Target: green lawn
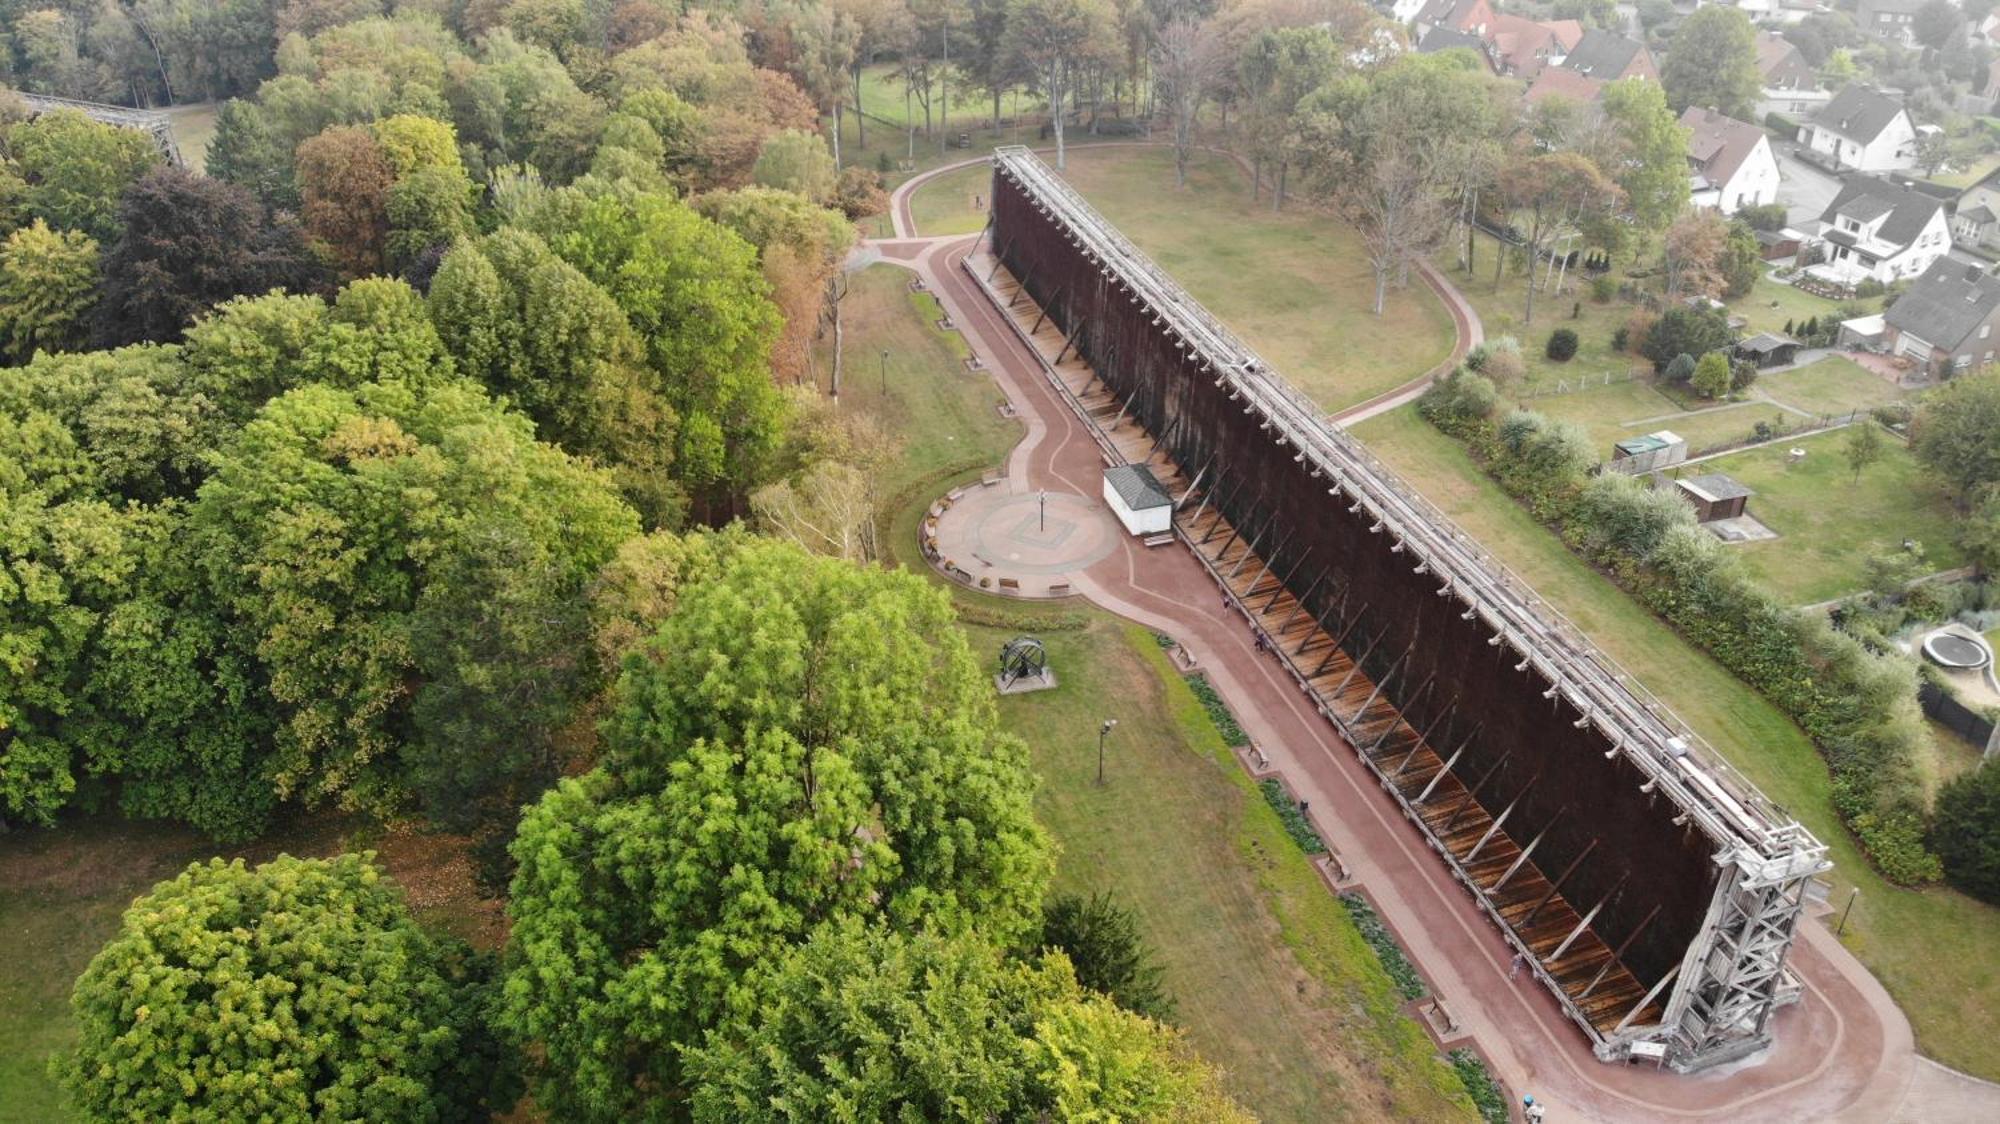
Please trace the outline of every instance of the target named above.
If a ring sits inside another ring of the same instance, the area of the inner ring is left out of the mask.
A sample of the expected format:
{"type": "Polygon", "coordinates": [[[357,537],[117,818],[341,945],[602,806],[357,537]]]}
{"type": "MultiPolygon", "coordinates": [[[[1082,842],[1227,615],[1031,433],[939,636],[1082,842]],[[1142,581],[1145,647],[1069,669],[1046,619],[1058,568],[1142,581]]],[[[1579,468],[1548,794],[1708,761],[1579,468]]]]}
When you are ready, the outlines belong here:
{"type": "Polygon", "coordinates": [[[1870,409],[1899,400],[1905,396],[1901,389],[1843,356],[1832,355],[1802,367],[1760,377],[1749,392],[1815,414],[1843,414],[1856,410],[1870,409]]]}
{"type": "Polygon", "coordinates": [[[1831,846],[1836,903],[1844,903],[1852,886],[1864,890],[1847,928],[1846,942],[1883,981],[1911,1019],[1920,1049],[1937,1060],[1992,1080],[2000,1074],[2000,931],[2000,910],[1947,890],[1914,891],[1893,887],[1873,874],[1830,809],[1831,785],[1825,765],[1808,740],[1783,714],[1584,563],[1479,471],[1462,449],[1406,408],[1361,424],[1355,432],[1409,483],[1439,506],[1668,704],[1774,801],[1797,816],[1831,846]]]}
{"type": "Polygon", "coordinates": [[[990,205],[990,187],[993,171],[989,165],[980,164],[940,176],[919,188],[911,198],[911,214],[918,234],[927,236],[978,233],[988,220],[986,206],[990,205]],[[981,197],[981,207],[976,209],[972,205],[974,193],[981,197]]]}
{"type": "MultiPolygon", "coordinates": [[[[860,84],[861,106],[872,118],[886,120],[905,127],[914,123],[921,137],[925,124],[925,107],[913,91],[906,101],[904,83],[896,63],[883,63],[864,68],[860,84]]],[[[991,95],[959,81],[955,76],[948,84],[933,83],[932,125],[944,124],[952,133],[973,131],[977,124],[991,125],[993,106],[991,95]]],[[[1002,97],[1001,117],[1018,117],[1024,113],[1038,115],[1046,112],[1044,99],[1017,90],[1002,97]]]]}
{"type": "Polygon", "coordinates": [[[218,109],[217,102],[203,102],[172,107],[167,111],[174,135],[176,145],[188,167],[196,172],[205,170],[207,148],[215,133],[218,109]]]}
{"type": "Polygon", "coordinates": [[[1521,407],[1580,424],[1590,435],[1593,450],[1602,458],[1611,458],[1615,441],[1664,429],[1684,437],[1692,451],[1749,435],[1756,421],[1774,419],[1780,412],[1770,405],[1720,406],[1689,412],[1640,378],[1563,394],[1547,395],[1520,402],[1521,407]]]}
{"type": "Polygon", "coordinates": [[[1774,540],[1744,544],[1736,548],[1751,573],[1780,598],[1795,605],[1816,603],[1858,591],[1865,585],[1864,564],[1870,555],[1897,547],[1906,537],[1923,543],[1932,569],[1956,567],[1963,559],[1952,543],[1952,512],[1949,500],[1899,440],[1884,434],[1882,459],[1855,476],[1842,455],[1849,432],[1841,430],[1706,461],[1688,471],[1725,472],[1755,490],[1746,510],[1781,536],[1774,540]],[[1804,448],[1808,455],[1797,465],[1787,465],[1788,449],[1804,448]]]}
{"type": "Polygon", "coordinates": [[[1223,156],[1200,152],[1191,161],[1189,190],[1176,189],[1170,149],[1122,147],[1072,150],[1066,177],[1112,222],[1303,391],[1331,410],[1356,403],[1417,377],[1451,353],[1455,327],[1441,302],[1415,278],[1408,290],[1392,290],[1381,318],[1372,313],[1373,283],[1354,234],[1335,220],[1296,206],[1279,215],[1250,204],[1248,177],[1223,156]]]}
{"type": "MultiPolygon", "coordinates": [[[[1761,332],[1784,334],[1788,321],[1797,327],[1816,317],[1823,323],[1830,316],[1839,318],[1840,304],[1775,281],[1767,275],[1759,277],[1749,294],[1731,303],[1729,312],[1746,320],[1745,334],[1761,332]]],[[[1871,311],[1879,310],[1879,300],[1865,302],[1871,311]]]]}
{"type": "MultiPolygon", "coordinates": [[[[1061,685],[1054,690],[1002,699],[1002,720],[1030,746],[1042,780],[1035,811],[1061,844],[1056,886],[1080,893],[1109,891],[1135,912],[1147,941],[1157,950],[1180,1022],[1204,1057],[1224,1068],[1231,1092],[1266,1121],[1471,1119],[1470,1103],[1419,1027],[1400,1013],[1391,982],[1330,891],[1293,843],[1148,634],[1093,611],[1088,628],[1044,635],[1061,685]],[[1108,739],[1105,787],[1095,785],[1097,727],[1108,716],[1121,723],[1108,739]]],[[[973,628],[974,647],[994,651],[1012,632],[973,628]]]]}

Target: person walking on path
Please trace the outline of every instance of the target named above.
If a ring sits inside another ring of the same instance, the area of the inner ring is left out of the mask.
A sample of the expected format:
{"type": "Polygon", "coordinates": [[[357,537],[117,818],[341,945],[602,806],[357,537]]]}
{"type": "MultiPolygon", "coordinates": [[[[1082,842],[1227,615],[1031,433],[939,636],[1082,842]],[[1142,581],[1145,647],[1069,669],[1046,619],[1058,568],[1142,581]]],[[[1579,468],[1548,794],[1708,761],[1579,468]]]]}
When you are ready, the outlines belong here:
{"type": "Polygon", "coordinates": [[[1545,1117],[1545,1107],[1537,1103],[1532,1095],[1526,1095],[1523,1102],[1523,1117],[1530,1124],[1542,1124],[1545,1117]]]}
{"type": "Polygon", "coordinates": [[[1510,981],[1517,979],[1525,963],[1525,957],[1518,952],[1513,956],[1508,977],[1510,981]]]}

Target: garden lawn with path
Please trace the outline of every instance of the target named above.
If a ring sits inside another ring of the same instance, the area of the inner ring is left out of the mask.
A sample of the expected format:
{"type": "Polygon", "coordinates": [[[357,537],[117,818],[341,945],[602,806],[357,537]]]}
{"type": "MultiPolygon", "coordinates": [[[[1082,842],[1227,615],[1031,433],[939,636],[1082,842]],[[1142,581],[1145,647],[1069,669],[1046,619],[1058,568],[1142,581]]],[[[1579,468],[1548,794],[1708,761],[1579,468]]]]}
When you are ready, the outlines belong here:
{"type": "Polygon", "coordinates": [[[1723,472],[1755,490],[1745,510],[1778,534],[1779,538],[1734,546],[1751,575],[1786,603],[1814,604],[1857,592],[1866,587],[1865,564],[1870,556],[1897,549],[1906,537],[1923,544],[1930,571],[1952,568],[1964,562],[1952,536],[1954,514],[1947,496],[1898,438],[1882,433],[1881,459],[1856,475],[1843,456],[1849,430],[1836,430],[1795,441],[1763,446],[1689,466],[1683,473],[1723,472]],[[1807,455],[1796,464],[1788,463],[1790,448],[1804,449],[1807,455]]]}
{"type": "Polygon", "coordinates": [[[1905,399],[1905,391],[1844,356],[1831,355],[1790,370],[1761,375],[1748,392],[1755,396],[1768,398],[1811,414],[1831,415],[1871,409],[1905,399]]]}
{"type": "MultiPolygon", "coordinates": [[[[1760,275],[1748,294],[1730,303],[1730,313],[1745,320],[1744,334],[1764,332],[1785,335],[1787,322],[1796,330],[1816,318],[1824,325],[1829,318],[1841,319],[1841,303],[1818,296],[1772,279],[1767,272],[1760,275]]],[[[1879,297],[1854,302],[1873,312],[1881,311],[1881,301],[1879,297]]]]}
{"type": "Polygon", "coordinates": [[[2000,1006],[1990,999],[2000,992],[2000,910],[1946,889],[1911,890],[1893,886],[1874,874],[1832,811],[1829,771],[1811,743],[1787,717],[1583,561],[1484,474],[1462,447],[1406,407],[1357,425],[1355,433],[1409,484],[1437,505],[1610,655],[1635,674],[1772,800],[1800,819],[1830,847],[1835,903],[1846,904],[1850,888],[1862,888],[1843,940],[1882,981],[1911,1019],[1919,1049],[1939,1061],[1989,1079],[2000,1079],[2000,1006]]]}
{"type": "MultiPolygon", "coordinates": [[[[1382,317],[1372,313],[1373,282],[1357,237],[1337,220],[1296,203],[1274,215],[1266,201],[1251,204],[1248,176],[1226,155],[1203,151],[1191,156],[1188,190],[1176,188],[1171,150],[1164,146],[1109,145],[1071,149],[1065,178],[1119,229],[1298,387],[1329,411],[1356,404],[1414,379],[1450,355],[1456,335],[1444,304],[1414,274],[1407,289],[1391,288],[1382,317]]],[[[919,188],[912,202],[922,234],[932,233],[920,217],[927,214],[945,230],[979,228],[985,216],[970,214],[970,189],[945,177],[919,188]]]]}

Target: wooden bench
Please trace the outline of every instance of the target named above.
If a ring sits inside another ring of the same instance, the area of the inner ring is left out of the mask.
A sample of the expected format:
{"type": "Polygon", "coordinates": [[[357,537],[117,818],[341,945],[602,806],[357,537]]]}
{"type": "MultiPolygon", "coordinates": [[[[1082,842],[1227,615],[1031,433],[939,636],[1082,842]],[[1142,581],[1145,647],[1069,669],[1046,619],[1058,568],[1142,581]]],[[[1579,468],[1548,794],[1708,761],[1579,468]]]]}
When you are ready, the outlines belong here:
{"type": "Polygon", "coordinates": [[[1048,588],[1048,593],[1052,596],[1062,596],[1070,594],[1072,590],[1071,584],[1067,582],[1056,582],[1050,584],[1048,588]]]}
{"type": "Polygon", "coordinates": [[[1004,590],[1013,590],[1018,591],[1021,587],[1017,579],[1003,577],[997,580],[999,587],[1004,590]]]}

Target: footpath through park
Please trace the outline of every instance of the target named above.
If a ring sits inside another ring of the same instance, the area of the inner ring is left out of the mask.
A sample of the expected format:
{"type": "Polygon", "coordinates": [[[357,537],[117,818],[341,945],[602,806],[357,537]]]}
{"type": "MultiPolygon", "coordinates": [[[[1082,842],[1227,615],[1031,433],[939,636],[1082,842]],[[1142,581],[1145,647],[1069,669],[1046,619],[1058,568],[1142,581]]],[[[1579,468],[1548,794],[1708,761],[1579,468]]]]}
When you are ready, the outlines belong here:
{"type": "MultiPolygon", "coordinates": [[[[1528,1092],[1549,1106],[1551,1120],[1940,1121],[2000,1119],[2000,1089],[1919,1059],[1908,1022],[1881,986],[1817,921],[1804,924],[1790,960],[1806,984],[1806,999],[1776,1016],[1777,1045],[1765,1055],[1716,1071],[1687,1075],[1599,1062],[1546,989],[1509,978],[1511,951],[1334,729],[1298,690],[1184,547],[1148,548],[1119,533],[1110,551],[1094,551],[1067,580],[1076,593],[1125,618],[1172,636],[1196,659],[1292,791],[1309,804],[1315,825],[1432,983],[1435,992],[1516,1098],[1528,1092]]],[[[1113,517],[1100,501],[1101,450],[1046,377],[1043,366],[960,268],[975,238],[902,238],[878,243],[879,258],[912,269],[935,294],[1026,425],[1026,435],[1008,456],[1004,486],[1010,495],[1046,491],[1107,521],[1113,517]]],[[[905,230],[907,194],[900,190],[895,201],[898,227],[905,230]]],[[[1478,322],[1460,319],[1460,355],[1478,322]]]]}

